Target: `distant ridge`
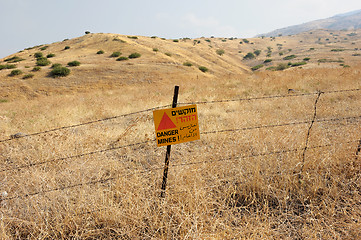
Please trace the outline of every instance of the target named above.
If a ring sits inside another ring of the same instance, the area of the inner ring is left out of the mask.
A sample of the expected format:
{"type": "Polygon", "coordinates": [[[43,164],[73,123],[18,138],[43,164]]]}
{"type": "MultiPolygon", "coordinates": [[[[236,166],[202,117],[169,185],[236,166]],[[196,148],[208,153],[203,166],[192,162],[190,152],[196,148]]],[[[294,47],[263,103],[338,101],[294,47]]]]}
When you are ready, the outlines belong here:
{"type": "Polygon", "coordinates": [[[350,30],[361,29],[361,10],[352,11],[347,13],[339,14],[329,18],[318,20],[313,21],[302,24],[287,27],[275,30],[271,32],[263,34],[258,35],[257,37],[263,36],[268,37],[275,37],[281,35],[294,35],[300,33],[318,29],[337,30],[350,30]]]}

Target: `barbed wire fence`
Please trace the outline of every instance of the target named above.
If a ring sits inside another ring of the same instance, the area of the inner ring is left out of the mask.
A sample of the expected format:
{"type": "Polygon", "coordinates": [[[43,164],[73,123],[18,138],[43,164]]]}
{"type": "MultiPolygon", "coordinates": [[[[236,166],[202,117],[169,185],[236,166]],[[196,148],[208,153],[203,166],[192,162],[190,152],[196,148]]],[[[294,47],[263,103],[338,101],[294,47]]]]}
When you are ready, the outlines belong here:
{"type": "MultiPolygon", "coordinates": [[[[231,161],[235,159],[247,158],[273,155],[278,154],[284,154],[294,152],[302,152],[300,166],[300,170],[295,172],[301,179],[304,168],[307,150],[312,149],[325,148],[337,145],[337,143],[309,146],[311,133],[314,123],[321,122],[327,123],[341,121],[361,120],[361,115],[321,119],[317,119],[317,105],[321,95],[336,93],[359,92],[361,89],[347,89],[349,90],[320,91],[313,93],[306,93],[282,95],[265,96],[246,98],[217,100],[182,103],[178,105],[199,104],[205,104],[224,103],[244,101],[262,100],[280,98],[290,98],[308,96],[317,96],[313,105],[314,110],[312,119],[305,121],[295,121],[276,124],[261,125],[238,128],[209,131],[200,132],[201,135],[218,134],[233,132],[248,131],[271,128],[292,126],[306,124],[310,124],[306,136],[304,147],[262,152],[245,155],[239,154],[220,158],[176,164],[169,165],[176,168],[184,166],[188,166],[211,163],[231,161]]],[[[134,172],[130,172],[104,178],[72,184],[65,186],[51,188],[21,195],[15,195],[3,198],[1,201],[18,199],[22,199],[52,192],[75,188],[88,185],[93,185],[110,182],[123,177],[137,174],[141,175],[163,169],[163,166],[156,165],[146,170],[141,170],[134,172]]],[[[157,141],[154,139],[145,141],[119,146],[112,147],[94,151],[86,152],[66,157],[52,159],[39,161],[17,166],[13,166],[0,169],[0,173],[15,171],[26,168],[35,167],[50,163],[64,161],[107,152],[127,148],[145,145],[157,141]]],[[[72,125],[60,127],[48,130],[33,133],[18,137],[23,138],[32,136],[36,136],[66,129],[75,128],[87,125],[94,124],[115,119],[153,111],[171,106],[169,104],[164,106],[156,107],[120,115],[72,125]]],[[[361,151],[361,138],[353,139],[343,143],[350,144],[357,144],[355,154],[356,160],[359,156],[361,151]]],[[[1,143],[16,141],[17,137],[0,140],[1,143]]]]}

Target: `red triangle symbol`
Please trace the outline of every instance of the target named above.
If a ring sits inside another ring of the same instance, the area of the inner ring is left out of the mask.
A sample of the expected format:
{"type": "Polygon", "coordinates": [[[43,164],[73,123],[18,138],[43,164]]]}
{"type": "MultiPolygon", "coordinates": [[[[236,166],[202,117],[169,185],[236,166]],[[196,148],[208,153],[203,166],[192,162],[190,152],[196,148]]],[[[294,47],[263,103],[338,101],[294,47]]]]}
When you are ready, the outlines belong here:
{"type": "Polygon", "coordinates": [[[162,130],[176,128],[176,126],[169,117],[165,112],[158,127],[157,131],[162,130]]]}

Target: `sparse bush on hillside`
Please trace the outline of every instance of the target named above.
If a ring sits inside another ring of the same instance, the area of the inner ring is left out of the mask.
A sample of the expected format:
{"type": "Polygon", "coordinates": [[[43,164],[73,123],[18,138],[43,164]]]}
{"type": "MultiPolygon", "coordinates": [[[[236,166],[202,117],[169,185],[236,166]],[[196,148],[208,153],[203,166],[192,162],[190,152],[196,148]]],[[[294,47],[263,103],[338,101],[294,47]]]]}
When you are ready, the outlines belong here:
{"type": "Polygon", "coordinates": [[[36,65],[39,66],[46,66],[51,64],[51,63],[47,58],[43,57],[39,58],[37,58],[36,65]]]}
{"type": "Polygon", "coordinates": [[[110,56],[111,57],[119,57],[122,53],[118,51],[117,52],[113,52],[110,56]]]}
{"type": "Polygon", "coordinates": [[[285,57],[284,56],[283,60],[289,60],[293,59],[297,57],[296,55],[290,55],[285,57]]]}
{"type": "Polygon", "coordinates": [[[70,73],[70,69],[65,67],[58,67],[54,68],[50,73],[50,76],[55,77],[64,77],[69,75],[70,73]]]}
{"type": "Polygon", "coordinates": [[[221,56],[226,52],[222,49],[217,49],[216,52],[216,53],[221,56]]]}
{"type": "Polygon", "coordinates": [[[177,39],[175,39],[172,41],[178,43],[180,41],[177,39]]]}
{"type": "Polygon", "coordinates": [[[43,57],[43,53],[39,52],[36,52],[34,55],[34,57],[38,59],[43,57]]]}
{"type": "Polygon", "coordinates": [[[307,57],[302,60],[304,61],[309,61],[310,59],[311,58],[307,57]]]}
{"type": "Polygon", "coordinates": [[[70,49],[70,46],[66,46],[65,45],[64,50],[66,50],[70,49]]]}
{"type": "Polygon", "coordinates": [[[68,62],[68,64],[66,65],[74,67],[75,66],[80,66],[81,63],[80,62],[75,60],[75,61],[68,62]]]}
{"type": "Polygon", "coordinates": [[[104,51],[102,50],[100,50],[96,53],[99,54],[104,54],[104,51]]]}
{"type": "Polygon", "coordinates": [[[55,54],[53,53],[51,53],[47,55],[47,58],[50,58],[55,57],[55,54]]]}
{"type": "Polygon", "coordinates": [[[30,73],[25,75],[24,74],[23,79],[27,79],[35,77],[33,76],[35,75],[30,73]]]}
{"type": "Polygon", "coordinates": [[[254,53],[250,52],[248,53],[246,53],[248,54],[244,56],[243,59],[254,59],[255,57],[254,53]]]}
{"type": "Polygon", "coordinates": [[[155,52],[158,52],[160,50],[157,48],[153,48],[154,53],[155,52]]]}
{"type": "Polygon", "coordinates": [[[186,66],[190,67],[194,65],[193,64],[189,62],[184,62],[183,65],[186,66]]]}
{"type": "Polygon", "coordinates": [[[86,36],[88,34],[90,34],[90,31],[85,31],[86,36]]]}
{"type": "Polygon", "coordinates": [[[22,74],[22,71],[18,69],[15,69],[14,71],[13,69],[9,75],[10,76],[14,76],[22,74]]]}
{"type": "Polygon", "coordinates": [[[261,52],[261,50],[255,50],[254,53],[256,56],[259,56],[261,52]]]}
{"type": "Polygon", "coordinates": [[[287,69],[289,67],[288,64],[284,63],[279,63],[281,64],[278,64],[276,68],[275,69],[275,70],[280,71],[287,69]]]}
{"type": "Polygon", "coordinates": [[[122,61],[129,60],[129,58],[124,56],[122,56],[116,59],[118,61],[122,61]]]}
{"type": "Polygon", "coordinates": [[[141,57],[141,54],[136,52],[131,54],[128,56],[130,59],[133,59],[141,57]]]}
{"type": "Polygon", "coordinates": [[[48,47],[49,46],[44,46],[39,49],[42,51],[43,51],[47,49],[48,47]]]}
{"type": "Polygon", "coordinates": [[[210,71],[209,70],[207,67],[203,66],[199,66],[199,70],[205,73],[206,72],[210,71]]]}
{"type": "Polygon", "coordinates": [[[167,55],[165,56],[171,57],[173,55],[171,53],[167,52],[163,54],[167,55]]]}
{"type": "Polygon", "coordinates": [[[249,43],[249,40],[245,39],[242,39],[244,43],[249,43]]]}
{"type": "Polygon", "coordinates": [[[268,63],[274,61],[271,59],[266,59],[265,58],[264,63],[268,63]]]}
{"type": "Polygon", "coordinates": [[[138,37],[136,36],[128,36],[128,38],[133,39],[138,39],[138,37]]]}
{"type": "Polygon", "coordinates": [[[295,67],[305,65],[308,63],[304,61],[303,62],[299,62],[293,63],[290,64],[291,67],[295,67]]]}
{"type": "Polygon", "coordinates": [[[17,56],[15,56],[4,60],[5,62],[10,63],[14,63],[19,62],[24,60],[26,59],[23,59],[17,56]]]}
{"type": "Polygon", "coordinates": [[[40,66],[36,66],[31,70],[34,72],[40,71],[41,69],[41,67],[40,66]]]}
{"type": "Polygon", "coordinates": [[[56,63],[52,65],[51,68],[61,67],[62,65],[60,63],[56,63]]]}
{"type": "Polygon", "coordinates": [[[0,70],[7,69],[12,69],[16,68],[16,65],[12,64],[7,64],[3,65],[0,65],[0,70]]]}
{"type": "Polygon", "coordinates": [[[252,71],[255,71],[265,66],[262,64],[259,65],[257,65],[251,68],[252,71]]]}

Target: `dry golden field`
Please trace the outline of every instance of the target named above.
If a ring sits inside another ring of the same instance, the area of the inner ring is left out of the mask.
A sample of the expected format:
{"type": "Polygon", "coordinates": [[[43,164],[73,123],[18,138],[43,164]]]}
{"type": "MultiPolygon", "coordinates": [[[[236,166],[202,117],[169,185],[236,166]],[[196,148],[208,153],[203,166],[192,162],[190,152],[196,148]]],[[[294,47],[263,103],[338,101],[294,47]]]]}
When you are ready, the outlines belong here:
{"type": "Polygon", "coordinates": [[[202,38],[198,39],[164,40],[159,38],[126,36],[114,34],[90,34],[77,38],[24,50],[1,60],[0,65],[7,64],[4,60],[17,56],[25,60],[14,63],[23,73],[15,76],[8,76],[13,69],[0,69],[0,194],[0,235],[1,239],[361,239],[361,153],[357,152],[361,138],[361,43],[360,32],[315,31],[293,36],[248,39],[249,43],[236,39],[202,38]],[[159,198],[166,147],[156,147],[152,113],[153,108],[170,105],[175,84],[180,86],[179,104],[197,103],[201,140],[172,146],[168,183],[165,199],[159,198]],[[69,77],[50,78],[51,64],[36,72],[32,70],[36,63],[34,54],[41,51],[44,56],[54,52],[50,62],[64,64],[76,60],[82,64],[72,68],[69,77]],[[275,72],[266,68],[289,62],[308,62],[304,65],[275,72]],[[118,62],[110,55],[117,50],[126,56],[138,51],[142,57],[118,62]],[[261,50],[260,55],[250,60],[243,59],[246,53],[261,50]],[[10,136],[19,132],[28,136],[11,139],[10,136]],[[201,72],[198,66],[206,66],[210,71],[201,72]],[[265,65],[258,70],[252,71],[252,66],[265,65]],[[269,46],[272,50],[271,56],[267,57],[269,46]],[[224,54],[216,54],[219,49],[224,50],[224,54]],[[291,60],[282,59],[295,54],[291,60]],[[34,74],[29,78],[23,78],[27,74],[34,74]],[[187,61],[193,66],[183,66],[187,61]],[[96,54],[102,49],[105,54],[96,54]]]}

